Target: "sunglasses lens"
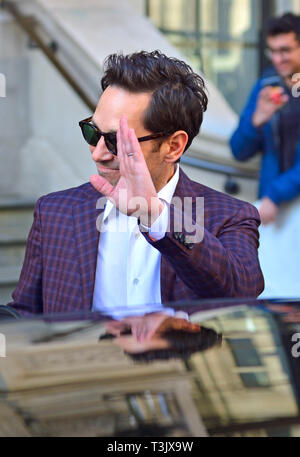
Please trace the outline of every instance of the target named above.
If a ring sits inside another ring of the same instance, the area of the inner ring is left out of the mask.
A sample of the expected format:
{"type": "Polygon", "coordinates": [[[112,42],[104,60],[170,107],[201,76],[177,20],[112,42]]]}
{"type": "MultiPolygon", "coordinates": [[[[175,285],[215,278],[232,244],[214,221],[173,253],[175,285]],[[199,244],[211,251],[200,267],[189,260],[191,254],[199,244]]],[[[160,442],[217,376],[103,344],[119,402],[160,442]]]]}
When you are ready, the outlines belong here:
{"type": "Polygon", "coordinates": [[[93,127],[87,124],[83,124],[82,127],[82,132],[85,139],[88,144],[92,146],[96,146],[100,138],[98,136],[93,127]]]}
{"type": "Polygon", "coordinates": [[[117,155],[117,144],[116,135],[114,134],[106,134],[105,137],[105,142],[106,146],[110,152],[114,154],[115,155],[117,155]]]}

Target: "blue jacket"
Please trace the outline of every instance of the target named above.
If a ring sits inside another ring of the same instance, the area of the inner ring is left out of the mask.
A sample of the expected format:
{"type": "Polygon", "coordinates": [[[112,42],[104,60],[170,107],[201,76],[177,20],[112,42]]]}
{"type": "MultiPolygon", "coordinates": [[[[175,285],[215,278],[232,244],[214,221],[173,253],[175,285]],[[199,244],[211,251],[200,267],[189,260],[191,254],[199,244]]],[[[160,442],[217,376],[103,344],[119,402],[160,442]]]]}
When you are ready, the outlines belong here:
{"type": "Polygon", "coordinates": [[[278,149],[274,128],[275,114],[270,121],[260,128],[255,128],[252,124],[252,117],[256,108],[257,100],[259,93],[264,86],[268,85],[273,74],[269,70],[256,84],[253,89],[247,104],[241,116],[239,125],[230,140],[230,144],[234,157],[240,161],[245,161],[261,151],[262,157],[259,190],[259,198],[265,197],[269,197],[274,203],[279,204],[283,202],[289,201],[300,195],[300,138],[298,142],[294,165],[288,171],[281,173],[280,169],[278,149]]]}

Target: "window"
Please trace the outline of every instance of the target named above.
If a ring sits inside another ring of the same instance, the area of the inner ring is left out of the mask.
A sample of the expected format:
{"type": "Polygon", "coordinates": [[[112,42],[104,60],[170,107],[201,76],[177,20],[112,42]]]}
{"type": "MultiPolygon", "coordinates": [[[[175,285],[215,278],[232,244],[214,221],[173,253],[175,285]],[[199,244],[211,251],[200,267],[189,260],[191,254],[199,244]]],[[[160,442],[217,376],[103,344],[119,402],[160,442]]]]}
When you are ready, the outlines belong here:
{"type": "MultiPolygon", "coordinates": [[[[237,367],[259,367],[264,366],[260,356],[251,339],[243,338],[245,339],[240,339],[226,339],[227,342],[231,349],[237,367]]],[[[266,371],[253,372],[249,371],[250,372],[243,372],[239,373],[241,379],[245,387],[249,388],[266,387],[270,385],[269,377],[266,371]]]]}
{"type": "Polygon", "coordinates": [[[268,387],[270,385],[269,378],[267,372],[250,372],[248,373],[240,373],[240,376],[243,383],[245,387],[250,388],[264,387],[268,387]]]}
{"type": "Polygon", "coordinates": [[[246,339],[225,339],[230,347],[237,366],[242,367],[263,366],[260,356],[255,347],[251,339],[244,338],[246,339]]]}
{"type": "Polygon", "coordinates": [[[240,113],[244,106],[249,93],[261,71],[262,60],[261,29],[265,19],[271,12],[273,1],[267,0],[199,0],[148,0],[147,7],[148,14],[154,23],[189,60],[193,64],[194,68],[199,70],[216,85],[236,112],[240,113]]]}

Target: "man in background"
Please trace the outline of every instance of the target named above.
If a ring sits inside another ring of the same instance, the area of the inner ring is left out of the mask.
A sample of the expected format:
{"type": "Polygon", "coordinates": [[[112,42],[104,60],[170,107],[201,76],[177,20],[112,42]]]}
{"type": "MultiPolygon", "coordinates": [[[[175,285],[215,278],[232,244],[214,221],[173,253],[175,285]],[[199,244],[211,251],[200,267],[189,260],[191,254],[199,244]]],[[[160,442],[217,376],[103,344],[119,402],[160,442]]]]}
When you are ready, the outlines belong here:
{"type": "Polygon", "coordinates": [[[267,51],[272,63],[271,67],[266,70],[262,78],[256,83],[241,117],[240,122],[230,141],[233,154],[237,160],[246,161],[259,152],[263,153],[262,158],[259,191],[260,204],[259,211],[262,223],[266,225],[277,220],[279,206],[283,203],[291,201],[300,195],[300,106],[299,93],[297,93],[297,82],[300,78],[300,55],[300,17],[287,12],[283,17],[270,19],[267,31],[267,51]]]}

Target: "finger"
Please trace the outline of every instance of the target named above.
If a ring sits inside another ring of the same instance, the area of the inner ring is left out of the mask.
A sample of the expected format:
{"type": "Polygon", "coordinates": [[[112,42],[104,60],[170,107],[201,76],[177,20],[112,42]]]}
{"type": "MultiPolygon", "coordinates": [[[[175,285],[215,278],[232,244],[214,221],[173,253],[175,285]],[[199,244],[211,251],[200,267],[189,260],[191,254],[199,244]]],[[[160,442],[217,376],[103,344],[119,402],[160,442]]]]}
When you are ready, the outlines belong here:
{"type": "Polygon", "coordinates": [[[279,92],[284,92],[284,88],[281,86],[273,86],[267,85],[269,86],[265,86],[261,91],[262,92],[271,92],[275,91],[281,93],[279,92]]]}
{"type": "Polygon", "coordinates": [[[261,93],[262,93],[262,97],[263,99],[268,101],[272,101],[275,93],[279,95],[277,96],[280,96],[283,90],[283,88],[279,87],[268,86],[264,88],[261,93]]]}
{"type": "Polygon", "coordinates": [[[118,158],[120,162],[120,164],[122,164],[124,160],[124,150],[122,142],[120,128],[119,128],[117,132],[117,152],[118,158]]]}
{"type": "Polygon", "coordinates": [[[127,176],[129,163],[128,162],[128,156],[127,156],[125,144],[121,137],[121,132],[120,127],[117,133],[117,145],[118,157],[120,165],[120,174],[123,176],[127,176]]]}
{"type": "Polygon", "coordinates": [[[139,321],[135,323],[133,330],[133,332],[132,332],[137,341],[137,342],[141,342],[143,338],[142,337],[143,334],[144,322],[140,320],[139,321]]]}
{"type": "Polygon", "coordinates": [[[139,331],[139,332],[137,336],[138,340],[138,342],[142,343],[143,342],[147,339],[147,327],[144,323],[140,326],[139,331]]]}
{"type": "Polygon", "coordinates": [[[285,104],[289,101],[289,96],[285,94],[283,96],[282,94],[281,101],[284,105],[285,104]]]}
{"type": "Polygon", "coordinates": [[[271,86],[266,86],[268,87],[265,87],[261,90],[260,95],[261,97],[265,99],[269,97],[269,96],[272,91],[272,90],[271,86]]]}
{"type": "Polygon", "coordinates": [[[103,177],[98,175],[94,175],[90,176],[90,182],[95,189],[99,192],[105,196],[109,197],[112,193],[114,191],[114,187],[103,177]]]}
{"type": "Polygon", "coordinates": [[[121,150],[120,159],[126,171],[130,165],[130,161],[127,159],[132,157],[127,155],[133,153],[130,149],[129,142],[129,130],[127,120],[125,116],[122,116],[120,120],[120,125],[119,129],[117,133],[117,140],[121,146],[121,150]]]}
{"type": "Polygon", "coordinates": [[[133,158],[136,160],[145,162],[144,156],[139,142],[135,133],[134,129],[130,129],[129,132],[129,139],[130,151],[134,153],[133,158]]]}
{"type": "Polygon", "coordinates": [[[137,138],[136,137],[134,130],[135,129],[128,129],[127,139],[125,144],[124,145],[124,151],[127,159],[130,158],[127,161],[129,166],[132,165],[132,164],[137,157],[139,152],[132,140],[133,137],[137,138]]]}
{"type": "Polygon", "coordinates": [[[124,152],[125,152],[126,146],[127,145],[129,140],[128,136],[129,132],[128,124],[127,120],[125,116],[122,116],[120,120],[120,136],[124,152]]]}
{"type": "Polygon", "coordinates": [[[156,330],[156,328],[155,327],[149,328],[147,328],[145,333],[144,335],[144,339],[145,341],[149,341],[152,337],[154,334],[156,330]]]}
{"type": "Polygon", "coordinates": [[[274,91],[273,92],[272,88],[268,88],[268,90],[264,93],[263,98],[266,101],[273,101],[274,91]]]}
{"type": "Polygon", "coordinates": [[[135,332],[135,337],[138,342],[140,342],[140,336],[142,332],[143,323],[141,322],[140,322],[136,325],[135,332]]]}
{"type": "Polygon", "coordinates": [[[131,327],[131,332],[134,338],[138,341],[138,328],[139,324],[137,323],[133,323],[131,327]]]}

